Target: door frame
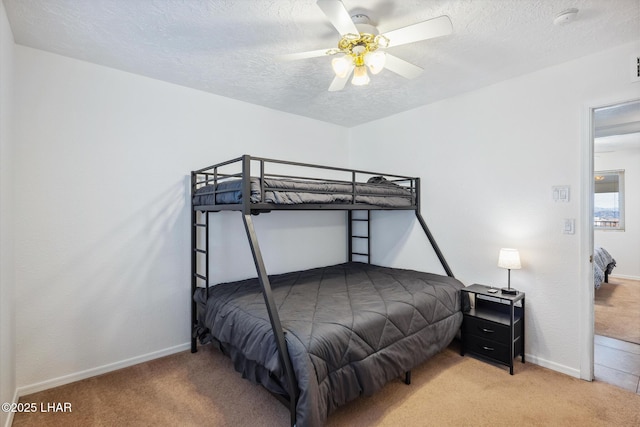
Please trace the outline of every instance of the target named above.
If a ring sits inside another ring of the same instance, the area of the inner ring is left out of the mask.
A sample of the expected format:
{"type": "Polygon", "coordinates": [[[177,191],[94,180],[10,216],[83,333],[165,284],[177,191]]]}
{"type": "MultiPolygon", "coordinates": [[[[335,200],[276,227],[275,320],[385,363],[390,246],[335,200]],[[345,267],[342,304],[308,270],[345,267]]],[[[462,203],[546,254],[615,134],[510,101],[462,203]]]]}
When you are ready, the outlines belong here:
{"type": "Polygon", "coordinates": [[[594,169],[594,111],[607,103],[590,103],[583,111],[583,131],[581,149],[581,174],[582,180],[581,191],[580,222],[581,226],[580,257],[580,283],[582,283],[580,294],[580,331],[579,335],[580,349],[580,378],[591,382],[594,377],[594,341],[595,327],[594,298],[595,294],[593,280],[594,271],[592,262],[594,241],[593,218],[593,199],[594,183],[592,178],[594,169]]]}
{"type": "Polygon", "coordinates": [[[594,380],[594,354],[595,316],[594,305],[595,289],[593,281],[593,252],[594,246],[593,207],[594,182],[593,178],[594,168],[594,150],[595,128],[594,112],[598,109],[636,101],[640,98],[623,99],[614,98],[603,100],[595,100],[585,105],[582,116],[581,173],[581,180],[580,233],[581,237],[580,246],[580,278],[582,285],[579,292],[580,304],[580,331],[579,335],[580,349],[580,378],[589,381],[594,380]]]}

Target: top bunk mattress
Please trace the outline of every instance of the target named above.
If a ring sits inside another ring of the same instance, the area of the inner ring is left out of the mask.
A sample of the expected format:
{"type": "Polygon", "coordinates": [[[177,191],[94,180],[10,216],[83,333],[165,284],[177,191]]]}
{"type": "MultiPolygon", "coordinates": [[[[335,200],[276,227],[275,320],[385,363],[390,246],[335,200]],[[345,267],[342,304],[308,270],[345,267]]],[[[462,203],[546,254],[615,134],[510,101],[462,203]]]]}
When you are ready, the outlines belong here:
{"type": "MultiPolygon", "coordinates": [[[[354,184],[345,182],[325,181],[313,181],[290,179],[264,178],[262,184],[260,178],[251,177],[250,182],[251,203],[264,203],[278,205],[322,204],[349,204],[354,203],[393,208],[402,207],[412,207],[415,203],[413,193],[410,188],[401,186],[379,177],[371,182],[354,184]],[[355,203],[353,199],[355,193],[355,203]]],[[[217,186],[207,185],[197,189],[194,194],[193,201],[193,206],[203,206],[237,204],[242,204],[242,179],[222,181],[217,186]]]]}

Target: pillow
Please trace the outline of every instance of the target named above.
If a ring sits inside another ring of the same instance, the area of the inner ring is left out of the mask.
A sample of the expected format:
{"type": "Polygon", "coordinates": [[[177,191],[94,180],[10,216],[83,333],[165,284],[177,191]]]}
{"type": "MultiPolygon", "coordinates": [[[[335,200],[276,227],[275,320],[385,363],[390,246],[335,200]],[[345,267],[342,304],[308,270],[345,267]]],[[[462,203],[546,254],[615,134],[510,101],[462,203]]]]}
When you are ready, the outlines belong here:
{"type": "Polygon", "coordinates": [[[388,183],[388,181],[382,176],[375,176],[368,179],[367,183],[378,184],[384,183],[388,183]]]}

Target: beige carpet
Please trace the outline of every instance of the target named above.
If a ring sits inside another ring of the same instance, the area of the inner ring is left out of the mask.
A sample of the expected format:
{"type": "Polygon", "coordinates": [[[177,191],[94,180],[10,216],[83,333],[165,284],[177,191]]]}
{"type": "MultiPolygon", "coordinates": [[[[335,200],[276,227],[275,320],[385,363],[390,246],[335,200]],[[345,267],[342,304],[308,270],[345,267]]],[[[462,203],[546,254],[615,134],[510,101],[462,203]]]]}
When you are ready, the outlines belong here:
{"type": "Polygon", "coordinates": [[[600,288],[595,290],[595,334],[640,344],[640,281],[610,277],[608,283],[603,283],[600,288]]]}
{"type": "MultiPolygon", "coordinates": [[[[460,357],[456,343],[413,371],[413,383],[407,387],[400,379],[390,383],[372,397],[360,398],[341,408],[329,418],[328,426],[513,426],[640,426],[640,395],[598,382],[586,382],[528,363],[516,363],[515,375],[510,376],[506,368],[485,363],[468,356],[460,357]]],[[[230,360],[211,347],[205,347],[195,354],[184,352],[97,377],[23,397],[20,401],[26,403],[70,402],[72,406],[72,413],[20,413],[15,415],[13,426],[287,426],[289,422],[288,410],[263,389],[243,379],[233,369],[230,360]]]]}

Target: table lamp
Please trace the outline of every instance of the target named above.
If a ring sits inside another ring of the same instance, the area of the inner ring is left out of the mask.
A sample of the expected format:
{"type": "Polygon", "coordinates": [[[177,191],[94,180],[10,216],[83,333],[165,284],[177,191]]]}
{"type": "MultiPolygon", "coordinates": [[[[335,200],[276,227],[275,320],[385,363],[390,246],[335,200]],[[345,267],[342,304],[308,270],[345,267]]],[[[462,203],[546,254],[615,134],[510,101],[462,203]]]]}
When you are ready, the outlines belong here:
{"type": "Polygon", "coordinates": [[[502,288],[502,293],[507,294],[514,295],[518,293],[518,291],[510,287],[510,273],[511,269],[520,269],[521,265],[519,253],[517,249],[507,248],[500,249],[498,263],[498,267],[508,269],[508,288],[502,288]]]}

